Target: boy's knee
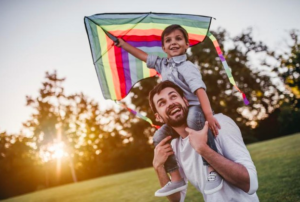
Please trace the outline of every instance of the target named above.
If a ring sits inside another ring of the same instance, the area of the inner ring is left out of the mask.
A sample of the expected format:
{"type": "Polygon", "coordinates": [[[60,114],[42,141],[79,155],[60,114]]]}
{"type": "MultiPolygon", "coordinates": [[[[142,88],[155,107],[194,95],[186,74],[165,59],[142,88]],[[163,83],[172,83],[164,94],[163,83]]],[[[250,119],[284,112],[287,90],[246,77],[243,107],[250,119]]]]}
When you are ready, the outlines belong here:
{"type": "Polygon", "coordinates": [[[190,108],[187,118],[187,123],[188,127],[194,130],[199,130],[203,128],[205,121],[204,115],[203,114],[200,109],[195,110],[191,110],[190,108]]]}
{"type": "Polygon", "coordinates": [[[166,138],[166,137],[171,135],[169,127],[165,124],[155,132],[153,138],[153,142],[155,146],[165,138],[166,138]]]}

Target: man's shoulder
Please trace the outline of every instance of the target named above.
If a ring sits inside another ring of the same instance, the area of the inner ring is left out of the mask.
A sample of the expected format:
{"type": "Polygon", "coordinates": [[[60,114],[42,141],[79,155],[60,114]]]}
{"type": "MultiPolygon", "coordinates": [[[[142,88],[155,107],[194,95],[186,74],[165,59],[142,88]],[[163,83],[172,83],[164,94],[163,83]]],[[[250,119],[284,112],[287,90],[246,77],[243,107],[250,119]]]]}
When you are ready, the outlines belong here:
{"type": "Polygon", "coordinates": [[[214,117],[220,122],[222,122],[222,124],[227,125],[236,125],[236,123],[229,117],[228,116],[221,113],[217,113],[219,114],[214,114],[214,117]]]}
{"type": "Polygon", "coordinates": [[[221,114],[215,114],[214,116],[218,121],[221,127],[221,129],[219,129],[219,134],[216,138],[216,140],[217,142],[228,141],[228,139],[233,139],[237,140],[238,139],[242,140],[242,137],[241,132],[239,128],[235,122],[229,117],[225,115],[220,113],[221,114]]]}

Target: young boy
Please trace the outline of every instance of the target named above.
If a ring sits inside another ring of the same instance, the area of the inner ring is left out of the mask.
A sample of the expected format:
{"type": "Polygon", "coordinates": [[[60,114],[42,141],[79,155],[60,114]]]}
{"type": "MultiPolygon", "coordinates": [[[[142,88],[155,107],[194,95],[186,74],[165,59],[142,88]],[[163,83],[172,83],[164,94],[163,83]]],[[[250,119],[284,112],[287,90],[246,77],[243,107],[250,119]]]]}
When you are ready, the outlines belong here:
{"type": "MultiPolygon", "coordinates": [[[[196,66],[187,60],[186,51],[189,47],[188,34],[185,29],[178,25],[170,25],[163,31],[161,39],[162,41],[162,48],[167,55],[167,58],[160,58],[157,56],[149,55],[143,51],[132,46],[119,38],[119,42],[117,46],[121,47],[137,58],[147,63],[148,68],[153,68],[161,74],[163,80],[169,80],[175,83],[184,91],[184,95],[187,99],[190,105],[187,120],[187,126],[195,130],[200,130],[204,127],[205,120],[207,120],[211,129],[208,133],[208,145],[217,152],[217,150],[211,130],[217,135],[220,125],[214,117],[206,92],[206,87],[203,81],[200,73],[196,66]]],[[[174,155],[169,157],[164,166],[166,170],[171,176],[171,181],[162,188],[155,192],[155,196],[167,196],[185,189],[187,185],[180,175],[179,169],[174,155]]],[[[203,164],[208,166],[208,178],[205,185],[204,192],[206,194],[211,194],[216,192],[222,188],[223,183],[222,179],[207,162],[203,158],[203,164]]],[[[156,131],[153,138],[155,147],[161,140],[170,135],[176,137],[173,130],[168,126],[173,124],[170,118],[160,129],[156,131]]],[[[168,110],[167,114],[176,118],[176,106],[175,106],[168,110]]],[[[155,114],[156,118],[158,118],[159,114],[155,114]]]]}

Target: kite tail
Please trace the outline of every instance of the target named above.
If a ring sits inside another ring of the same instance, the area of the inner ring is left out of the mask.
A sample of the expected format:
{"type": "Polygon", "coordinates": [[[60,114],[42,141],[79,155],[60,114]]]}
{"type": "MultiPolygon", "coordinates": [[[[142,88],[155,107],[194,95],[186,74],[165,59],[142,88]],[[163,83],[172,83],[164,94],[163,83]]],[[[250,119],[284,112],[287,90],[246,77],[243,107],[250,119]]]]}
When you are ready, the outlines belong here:
{"type": "Polygon", "coordinates": [[[118,104],[123,107],[136,116],[148,122],[151,126],[156,128],[157,129],[161,128],[159,127],[161,126],[154,125],[151,120],[151,119],[147,117],[142,115],[136,111],[132,110],[132,109],[127,107],[125,104],[119,102],[115,102],[118,104]]]}
{"type": "Polygon", "coordinates": [[[221,60],[223,66],[228,77],[230,82],[242,95],[245,105],[248,105],[249,103],[249,101],[247,99],[245,94],[238,88],[232,75],[228,65],[223,55],[219,45],[215,37],[209,32],[208,31],[208,35],[207,35],[213,43],[214,46],[217,52],[219,57],[221,60]]]}

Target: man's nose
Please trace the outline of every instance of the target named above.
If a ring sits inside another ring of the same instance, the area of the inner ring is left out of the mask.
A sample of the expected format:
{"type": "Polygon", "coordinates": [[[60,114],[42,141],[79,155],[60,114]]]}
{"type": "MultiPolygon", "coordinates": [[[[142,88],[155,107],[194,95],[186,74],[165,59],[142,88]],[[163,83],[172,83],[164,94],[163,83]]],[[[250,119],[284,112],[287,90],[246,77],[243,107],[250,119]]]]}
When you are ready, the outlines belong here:
{"type": "Polygon", "coordinates": [[[167,108],[168,108],[176,103],[172,100],[168,100],[167,103],[167,108]]]}

